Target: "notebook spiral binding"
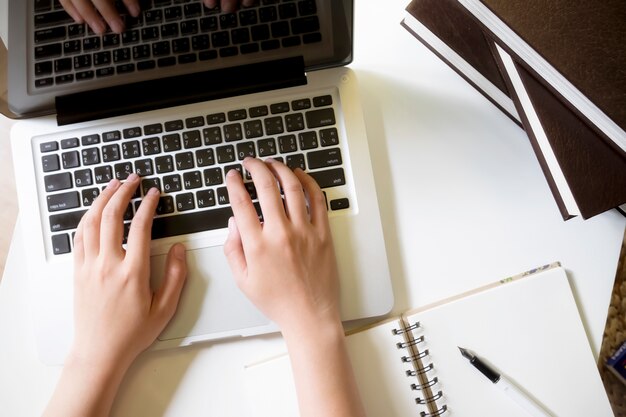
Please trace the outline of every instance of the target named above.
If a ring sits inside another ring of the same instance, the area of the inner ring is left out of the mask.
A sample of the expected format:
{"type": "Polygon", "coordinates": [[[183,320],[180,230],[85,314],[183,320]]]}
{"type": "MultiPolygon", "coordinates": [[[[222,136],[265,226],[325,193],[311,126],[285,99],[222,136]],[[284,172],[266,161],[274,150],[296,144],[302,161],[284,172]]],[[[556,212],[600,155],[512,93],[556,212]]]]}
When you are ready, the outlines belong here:
{"type": "Polygon", "coordinates": [[[431,412],[421,412],[419,417],[436,417],[444,415],[448,410],[447,405],[436,403],[443,398],[443,392],[440,390],[436,392],[432,389],[440,382],[436,376],[431,378],[426,374],[435,368],[433,362],[424,365],[423,359],[429,357],[429,349],[418,350],[417,346],[425,341],[425,336],[413,337],[411,332],[421,327],[420,321],[409,325],[404,328],[391,330],[393,335],[406,335],[403,342],[396,342],[396,348],[407,350],[410,354],[401,356],[400,360],[404,363],[411,363],[414,365],[412,369],[406,371],[406,376],[418,378],[421,383],[411,383],[410,388],[415,391],[422,391],[426,396],[415,398],[416,404],[430,406],[431,412]]]}

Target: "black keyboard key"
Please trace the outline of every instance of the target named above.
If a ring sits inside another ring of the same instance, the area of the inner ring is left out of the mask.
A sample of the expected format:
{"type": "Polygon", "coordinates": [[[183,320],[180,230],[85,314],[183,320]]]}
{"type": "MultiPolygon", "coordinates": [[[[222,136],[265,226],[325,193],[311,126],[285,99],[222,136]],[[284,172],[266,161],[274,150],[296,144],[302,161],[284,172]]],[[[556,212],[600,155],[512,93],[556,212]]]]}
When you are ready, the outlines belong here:
{"type": "Polygon", "coordinates": [[[125,180],[132,172],[133,174],[133,168],[131,163],[129,162],[125,162],[123,163],[115,164],[114,166],[115,178],[119,180],[125,180]]]}
{"type": "Polygon", "coordinates": [[[306,112],[305,115],[307,123],[307,128],[314,128],[327,126],[332,125],[336,123],[334,112],[332,108],[324,108],[326,109],[315,110],[306,112]]]}
{"type": "Polygon", "coordinates": [[[296,17],[298,12],[295,3],[286,3],[278,6],[279,16],[281,20],[290,19],[296,17]]]}
{"type": "Polygon", "coordinates": [[[122,64],[117,66],[116,69],[117,74],[124,74],[132,72],[136,71],[135,70],[135,64],[133,63],[128,63],[126,64],[122,64]]]}
{"type": "Polygon", "coordinates": [[[222,142],[222,138],[221,129],[218,127],[207,128],[203,129],[204,144],[208,146],[211,145],[218,144],[222,142]]]}
{"type": "Polygon", "coordinates": [[[281,42],[282,47],[287,48],[291,47],[298,46],[301,44],[300,37],[298,36],[293,36],[291,37],[287,37],[282,39],[281,42]]]}
{"type": "Polygon", "coordinates": [[[44,153],[58,150],[58,142],[54,141],[48,141],[50,142],[41,143],[40,146],[40,152],[44,153]]]}
{"type": "Polygon", "coordinates": [[[202,179],[200,171],[190,171],[192,172],[187,172],[183,174],[183,182],[185,189],[194,189],[202,187],[202,179]]]}
{"type": "Polygon", "coordinates": [[[102,36],[102,47],[105,48],[109,48],[116,47],[120,45],[120,36],[117,34],[106,34],[102,36]]]}
{"type": "Polygon", "coordinates": [[[302,42],[305,44],[309,44],[314,43],[321,42],[322,38],[321,34],[318,32],[314,33],[309,33],[302,35],[302,42]]]}
{"type": "Polygon", "coordinates": [[[191,3],[189,4],[185,4],[183,7],[184,15],[187,19],[201,16],[202,12],[202,5],[198,3],[191,3]]]}
{"type": "Polygon", "coordinates": [[[40,88],[52,86],[54,83],[54,78],[50,77],[46,78],[40,79],[35,80],[35,87],[40,88]]]}
{"type": "Polygon", "coordinates": [[[68,55],[81,52],[82,48],[82,44],[81,40],[71,40],[63,43],[63,50],[65,55],[68,55]]]}
{"type": "Polygon", "coordinates": [[[249,110],[249,114],[252,118],[265,116],[268,115],[268,107],[266,106],[257,106],[255,107],[251,107],[249,110]]]}
{"type": "Polygon", "coordinates": [[[113,51],[113,62],[116,63],[121,63],[130,61],[131,57],[131,49],[129,48],[121,48],[113,51]]]}
{"type": "Polygon", "coordinates": [[[231,145],[226,145],[228,146],[223,146],[216,148],[216,151],[218,163],[224,163],[233,162],[235,159],[235,151],[233,146],[231,145]]]}
{"type": "Polygon", "coordinates": [[[201,136],[199,130],[188,131],[184,132],[182,137],[183,139],[183,144],[185,149],[196,148],[202,146],[202,141],[201,136]]]}
{"type": "Polygon", "coordinates": [[[259,18],[260,22],[265,23],[277,20],[278,17],[277,10],[276,6],[266,6],[268,7],[263,7],[258,10],[259,14],[259,18]]]}
{"type": "Polygon", "coordinates": [[[207,124],[211,125],[220,123],[224,123],[226,121],[226,117],[225,113],[213,113],[215,114],[211,114],[206,117],[207,121],[207,124]]]}
{"type": "Polygon", "coordinates": [[[294,114],[290,114],[285,116],[285,122],[286,130],[289,132],[295,131],[299,131],[304,129],[304,119],[302,113],[296,113],[294,114]]]}
{"type": "Polygon", "coordinates": [[[124,221],[128,221],[133,219],[134,215],[133,207],[132,204],[129,203],[127,207],[123,217],[124,221]]]}
{"type": "Polygon", "coordinates": [[[174,57],[166,57],[162,58],[157,59],[157,63],[160,68],[163,67],[167,67],[176,65],[176,58],[174,57]]]}
{"type": "Polygon", "coordinates": [[[78,151],[72,151],[70,152],[66,152],[62,154],[62,164],[64,169],[68,169],[73,168],[80,166],[80,162],[79,155],[78,151]]]}
{"type": "Polygon", "coordinates": [[[198,22],[195,20],[191,20],[187,21],[181,22],[180,27],[180,31],[182,36],[185,36],[194,35],[198,33],[198,22]]]}
{"type": "Polygon", "coordinates": [[[119,131],[110,131],[102,134],[102,138],[104,142],[109,142],[119,140],[121,139],[121,135],[119,131]]]}
{"type": "MultiPolygon", "coordinates": [[[[170,152],[179,150],[182,148],[181,143],[180,135],[176,133],[172,134],[164,135],[162,139],[163,141],[163,150],[166,152],[170,152]]],[[[167,129],[167,122],[166,124],[166,131],[167,129]]]]}
{"type": "Polygon", "coordinates": [[[176,174],[165,176],[163,178],[163,183],[164,191],[168,193],[180,191],[182,188],[182,183],[180,175],[176,174]]]}
{"type": "Polygon", "coordinates": [[[79,139],[77,138],[67,138],[69,139],[65,139],[61,140],[61,148],[63,149],[67,149],[77,147],[79,146],[79,139]]]}
{"type": "Polygon", "coordinates": [[[319,20],[317,16],[309,16],[291,20],[291,30],[294,35],[302,34],[312,32],[319,32],[320,28],[319,20]]]}
{"type": "Polygon", "coordinates": [[[35,64],[35,76],[40,77],[38,76],[43,76],[52,74],[53,68],[51,60],[46,62],[40,62],[35,64]]]}
{"type": "Polygon", "coordinates": [[[240,46],[240,52],[243,54],[247,54],[259,52],[260,48],[258,44],[256,43],[249,43],[240,46]]]}
{"type": "Polygon", "coordinates": [[[204,171],[205,185],[208,186],[218,185],[223,183],[223,179],[222,172],[220,168],[213,168],[209,169],[205,169],[204,171]]]}
{"type": "Polygon", "coordinates": [[[42,59],[54,57],[62,55],[62,43],[56,43],[55,44],[51,44],[39,46],[35,47],[35,59],[42,59]]]}
{"type": "Polygon", "coordinates": [[[127,31],[122,34],[122,43],[125,45],[133,44],[139,42],[140,38],[140,34],[139,30],[130,30],[132,31],[127,31]]]}
{"type": "Polygon", "coordinates": [[[159,190],[159,194],[162,191],[161,186],[161,182],[159,178],[146,178],[141,181],[141,184],[142,190],[144,197],[148,192],[151,188],[155,188],[159,190]]]}
{"type": "Polygon", "coordinates": [[[193,36],[191,42],[191,46],[194,51],[199,51],[209,49],[210,45],[210,39],[208,35],[196,35],[198,36],[193,36]]]}
{"type": "Polygon", "coordinates": [[[79,193],[75,191],[69,191],[71,192],[60,193],[47,196],[47,201],[48,211],[52,212],[80,207],[79,193]]]}
{"type": "Polygon", "coordinates": [[[228,120],[231,121],[235,121],[244,119],[247,117],[247,113],[245,109],[239,109],[237,110],[230,111],[226,114],[228,115],[228,120]]]}
{"type": "Polygon", "coordinates": [[[110,166],[105,165],[103,166],[99,166],[94,168],[94,175],[95,181],[97,184],[101,184],[110,182],[113,178],[113,175],[112,170],[110,166]]]}
{"type": "Polygon", "coordinates": [[[123,129],[122,134],[123,132],[123,138],[126,139],[134,138],[138,137],[142,135],[142,129],[139,127],[135,127],[131,128],[123,129]]]}
{"type": "Polygon", "coordinates": [[[85,31],[85,25],[83,24],[73,24],[68,26],[68,37],[71,38],[77,37],[81,37],[84,35],[85,31]]]}
{"type": "Polygon", "coordinates": [[[62,40],[66,38],[67,34],[65,26],[56,27],[39,30],[34,32],[34,39],[35,43],[41,43],[62,40]]]}
{"type": "Polygon", "coordinates": [[[99,193],[99,189],[97,188],[91,188],[89,189],[85,189],[81,191],[82,201],[83,206],[87,207],[92,205],[96,198],[98,197],[99,193]]]}
{"type": "Polygon", "coordinates": [[[151,159],[141,159],[143,160],[139,160],[135,161],[135,173],[141,177],[149,176],[154,174],[153,168],[152,161],[151,159]]]}
{"type": "Polygon", "coordinates": [[[202,61],[210,60],[215,59],[219,56],[218,55],[217,51],[213,50],[209,50],[207,51],[201,51],[198,55],[199,60],[202,61]]]}
{"type": "Polygon", "coordinates": [[[190,44],[189,39],[185,38],[179,38],[181,39],[176,39],[172,41],[172,52],[175,54],[186,53],[190,51],[190,44]]]}
{"type": "Polygon", "coordinates": [[[83,50],[85,51],[89,51],[96,50],[100,48],[100,38],[98,37],[92,37],[88,38],[83,39],[83,50]]]}
{"type": "Polygon", "coordinates": [[[178,63],[181,64],[186,64],[193,63],[197,61],[197,56],[194,52],[189,54],[178,55],[178,63]]]}
{"type": "Polygon", "coordinates": [[[100,143],[100,135],[96,134],[92,134],[90,135],[86,135],[81,137],[81,142],[83,146],[87,146],[96,144],[100,143]]]}
{"type": "Polygon", "coordinates": [[[154,124],[152,124],[144,126],[143,130],[145,135],[154,135],[159,134],[163,132],[163,128],[162,124],[158,123],[154,124]]]}
{"type": "Polygon", "coordinates": [[[237,28],[239,29],[234,29],[231,31],[231,35],[232,43],[235,44],[242,44],[250,42],[250,32],[248,28],[237,28]]]}
{"type": "Polygon", "coordinates": [[[185,127],[182,120],[175,120],[173,121],[169,121],[165,123],[165,131],[168,132],[179,130],[181,130],[185,127]]]}
{"type": "Polygon", "coordinates": [[[331,95],[325,95],[323,96],[314,97],[313,99],[313,103],[314,107],[322,107],[332,105],[333,101],[331,95]]]}
{"type": "Polygon", "coordinates": [[[66,189],[72,188],[72,177],[70,173],[60,173],[49,175],[44,177],[44,182],[46,191],[49,192],[66,189]]]}
{"type": "Polygon", "coordinates": [[[265,131],[267,135],[274,135],[283,133],[284,129],[282,117],[278,116],[274,117],[269,117],[264,120],[265,127],[265,131]]]}
{"type": "Polygon", "coordinates": [[[270,29],[269,25],[265,24],[260,24],[262,25],[256,25],[251,27],[251,33],[253,42],[254,41],[264,41],[269,39],[270,37],[270,29]]]}
{"type": "Polygon", "coordinates": [[[342,160],[341,153],[339,148],[333,148],[324,150],[311,152],[307,153],[307,161],[310,169],[316,169],[320,168],[333,166],[342,164],[342,160]]]}
{"type": "Polygon", "coordinates": [[[243,160],[247,157],[251,157],[254,158],[256,157],[255,146],[254,142],[250,141],[244,141],[246,142],[238,143],[237,146],[237,155],[239,159],[239,160],[243,160]]]}
{"type": "Polygon", "coordinates": [[[123,142],[122,145],[122,154],[124,159],[128,159],[135,158],[140,156],[140,145],[138,141],[131,141],[127,142],[123,142]]]}
{"type": "Polygon", "coordinates": [[[218,48],[229,46],[230,42],[229,32],[225,31],[220,31],[222,32],[216,32],[211,34],[211,40],[213,47],[218,48]]]}
{"type": "Polygon", "coordinates": [[[244,130],[246,138],[249,139],[255,138],[263,136],[263,125],[261,120],[252,120],[250,121],[244,122],[244,130]]]}
{"type": "Polygon", "coordinates": [[[74,75],[72,74],[63,74],[65,75],[60,75],[55,77],[55,80],[56,84],[62,84],[69,83],[74,81],[74,75]]]}
{"type": "Polygon", "coordinates": [[[73,68],[77,70],[91,67],[92,62],[91,57],[91,55],[81,55],[79,56],[75,56],[73,59],[73,68]]]}
{"type": "MultiPolygon", "coordinates": [[[[191,210],[195,208],[195,201],[193,193],[185,193],[176,195],[176,206],[178,211],[181,212],[191,210]]],[[[154,232],[154,225],[153,230],[154,232]]]]}
{"type": "Polygon", "coordinates": [[[238,141],[243,139],[242,127],[240,123],[236,123],[232,124],[226,125],[223,128],[224,133],[224,137],[227,142],[238,141]]]}
{"type": "Polygon", "coordinates": [[[200,19],[200,30],[203,32],[210,32],[214,31],[218,29],[218,21],[216,17],[212,16],[208,17],[207,17],[200,19]]]}
{"type": "Polygon", "coordinates": [[[299,169],[305,170],[305,164],[304,155],[302,154],[291,154],[286,157],[286,164],[290,169],[294,170],[297,168],[301,168],[299,169]]]}
{"type": "Polygon", "coordinates": [[[54,235],[51,237],[53,253],[56,255],[59,255],[72,252],[71,251],[69,235],[67,233],[54,235]]]}
{"type": "Polygon", "coordinates": [[[151,155],[158,154],[161,152],[160,141],[158,137],[149,137],[151,138],[146,138],[142,140],[142,144],[143,154],[147,156],[147,155],[151,155]]]}
{"type": "Polygon", "coordinates": [[[233,13],[227,13],[219,16],[220,28],[221,29],[223,30],[235,27],[237,26],[237,14],[233,13]]]}
{"type": "Polygon", "coordinates": [[[159,201],[157,205],[156,212],[157,215],[169,214],[174,212],[175,211],[175,207],[173,198],[170,196],[164,196],[159,198],[159,201]]]}
{"type": "Polygon", "coordinates": [[[163,14],[166,21],[180,20],[182,18],[183,12],[182,8],[179,6],[172,6],[174,7],[169,7],[165,9],[163,14]]]}
{"type": "Polygon", "coordinates": [[[83,187],[88,186],[93,184],[93,180],[92,176],[91,171],[90,169],[81,169],[83,170],[78,170],[74,172],[75,181],[75,185],[78,187],[83,187]]]}
{"type": "Polygon", "coordinates": [[[326,188],[343,185],[345,184],[345,176],[343,168],[337,168],[328,170],[320,171],[314,171],[309,173],[316,181],[321,188],[326,188]]]}
{"type": "Polygon", "coordinates": [[[215,206],[216,202],[214,190],[210,189],[206,190],[197,191],[196,196],[197,204],[198,208],[203,208],[215,206]]]}
{"type": "Polygon", "coordinates": [[[196,159],[196,163],[198,167],[204,167],[209,166],[215,164],[215,159],[213,149],[200,149],[195,152],[196,159]]]}
{"type": "Polygon", "coordinates": [[[196,116],[198,117],[193,117],[185,119],[185,125],[187,129],[192,129],[194,128],[203,126],[205,122],[204,123],[204,118],[200,116],[196,116]]]}
{"type": "Polygon", "coordinates": [[[154,9],[156,10],[146,10],[144,13],[145,23],[148,24],[157,24],[162,22],[163,20],[163,15],[162,10],[158,9],[154,9]]]}
{"type": "Polygon", "coordinates": [[[170,54],[170,42],[168,41],[159,41],[161,42],[156,42],[152,44],[152,53],[154,57],[158,57],[165,56],[170,54]]]}
{"type": "Polygon", "coordinates": [[[266,41],[262,41],[261,44],[261,49],[265,51],[272,50],[280,48],[280,41],[278,40],[268,40],[266,41]]]}
{"type": "Polygon", "coordinates": [[[286,136],[282,136],[278,137],[279,148],[281,153],[286,153],[293,152],[297,151],[297,143],[295,135],[284,135],[286,136]]]}
{"type": "Polygon", "coordinates": [[[217,189],[217,200],[220,205],[224,205],[229,204],[229,197],[228,192],[226,187],[221,187],[217,189]]]}
{"type": "Polygon", "coordinates": [[[68,58],[61,58],[63,59],[58,59],[54,61],[55,72],[58,73],[66,72],[72,70],[72,59],[68,58]]]}
{"type": "Polygon", "coordinates": [[[239,19],[240,25],[244,26],[248,25],[252,25],[256,24],[258,20],[257,15],[257,11],[253,9],[248,9],[246,10],[241,10],[239,13],[239,19]]]}
{"type": "Polygon", "coordinates": [[[259,156],[264,157],[274,155],[277,153],[275,138],[269,138],[267,139],[262,139],[257,142],[259,156]]]}
{"type": "Polygon", "coordinates": [[[298,3],[298,7],[300,15],[303,16],[315,14],[317,13],[317,9],[316,5],[315,0],[305,0],[303,1],[299,1],[298,3]]]}
{"type": "Polygon", "coordinates": [[[148,70],[156,68],[156,62],[153,60],[150,60],[146,61],[141,61],[137,63],[137,70],[141,71],[145,70],[148,70]]]}
{"type": "Polygon", "coordinates": [[[171,172],[174,170],[174,165],[173,158],[169,155],[163,155],[165,156],[160,156],[155,158],[155,166],[157,174],[171,172]]]}
{"type": "Polygon", "coordinates": [[[272,37],[276,38],[281,37],[285,37],[290,35],[290,28],[288,22],[284,21],[278,21],[280,22],[275,22],[271,24],[271,31],[272,37]]]}
{"type": "Polygon", "coordinates": [[[96,146],[92,148],[82,149],[82,162],[84,166],[99,164],[100,160],[99,150],[96,146]]]}
{"type": "Polygon", "coordinates": [[[50,216],[50,230],[53,232],[74,229],[76,229],[81,219],[88,210],[80,210],[71,212],[58,214],[50,216]]]}
{"type": "Polygon", "coordinates": [[[184,152],[175,155],[176,164],[176,168],[179,170],[184,170],[194,168],[194,163],[193,154],[190,152],[184,152]]]}
{"type": "Polygon", "coordinates": [[[143,45],[133,46],[132,49],[133,59],[138,60],[144,59],[150,57],[151,51],[150,45],[145,44],[147,45],[143,45]]]}
{"type": "Polygon", "coordinates": [[[350,207],[348,198],[342,198],[338,199],[335,199],[330,201],[330,207],[333,211],[346,209],[350,207]]]}
{"type": "Polygon", "coordinates": [[[299,133],[298,137],[301,150],[307,150],[317,148],[318,144],[317,135],[315,131],[308,132],[299,133]]]}
{"type": "Polygon", "coordinates": [[[41,12],[50,11],[52,8],[52,4],[51,0],[35,0],[34,4],[34,8],[35,12],[39,13],[41,12]]]}
{"type": "Polygon", "coordinates": [[[167,24],[161,25],[161,37],[164,39],[169,38],[173,38],[178,37],[179,33],[179,27],[177,23],[169,23],[171,24],[167,24]]]}

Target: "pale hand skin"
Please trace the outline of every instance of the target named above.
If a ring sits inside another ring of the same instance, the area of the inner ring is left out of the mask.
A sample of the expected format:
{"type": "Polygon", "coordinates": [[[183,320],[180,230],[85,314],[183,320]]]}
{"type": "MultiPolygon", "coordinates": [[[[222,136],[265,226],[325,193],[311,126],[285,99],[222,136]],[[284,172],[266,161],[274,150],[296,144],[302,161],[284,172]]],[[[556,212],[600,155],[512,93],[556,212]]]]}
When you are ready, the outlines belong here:
{"type": "MultiPolygon", "coordinates": [[[[87,23],[96,34],[104,34],[108,25],[114,33],[121,33],[125,30],[124,23],[119,14],[114,4],[116,0],[59,0],[67,13],[74,19],[76,23],[87,23]]],[[[204,5],[208,8],[214,8],[219,5],[222,11],[229,13],[235,11],[240,4],[245,7],[253,6],[256,0],[203,0],[204,5]]],[[[140,0],[122,0],[129,13],[136,18],[140,13],[140,0]]]]}
{"type": "Polygon", "coordinates": [[[293,370],[301,417],[338,416],[356,417],[365,415],[345,345],[345,338],[340,319],[338,277],[336,262],[326,209],[325,197],[316,182],[301,170],[292,171],[282,163],[270,160],[265,163],[248,157],[243,165],[253,178],[264,219],[261,224],[240,176],[235,170],[229,171],[226,181],[234,217],[229,223],[229,234],[224,250],[239,288],[266,316],[278,324],[286,341],[293,370]],[[277,179],[284,191],[284,207],[277,184],[277,179]]]}
{"type": "Polygon", "coordinates": [[[124,184],[114,179],[95,201],[80,223],[74,240],[75,334],[71,351],[65,362],[62,375],[44,416],[82,417],[107,416],[116,393],[124,375],[136,357],[153,343],[175,312],[186,275],[185,248],[180,244],[173,245],[168,254],[163,284],[154,292],[150,287],[150,231],[159,196],[158,190],[152,189],[143,200],[132,222],[126,250],[122,248],[123,230],[123,215],[140,179],[133,173],[124,184]]]}

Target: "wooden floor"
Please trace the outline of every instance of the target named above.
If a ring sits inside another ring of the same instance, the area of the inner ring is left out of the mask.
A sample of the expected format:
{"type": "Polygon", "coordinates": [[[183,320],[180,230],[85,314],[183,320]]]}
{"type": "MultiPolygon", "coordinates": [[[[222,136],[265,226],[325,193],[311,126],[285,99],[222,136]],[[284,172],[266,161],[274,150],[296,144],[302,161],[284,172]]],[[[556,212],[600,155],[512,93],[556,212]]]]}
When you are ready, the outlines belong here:
{"type": "MultiPolygon", "coordinates": [[[[0,223],[0,278],[2,275],[6,261],[6,257],[10,244],[13,230],[17,215],[17,204],[13,174],[9,136],[4,134],[0,131],[0,223]]],[[[7,97],[7,54],[6,49],[0,40],[0,113],[8,114],[7,97]]]]}

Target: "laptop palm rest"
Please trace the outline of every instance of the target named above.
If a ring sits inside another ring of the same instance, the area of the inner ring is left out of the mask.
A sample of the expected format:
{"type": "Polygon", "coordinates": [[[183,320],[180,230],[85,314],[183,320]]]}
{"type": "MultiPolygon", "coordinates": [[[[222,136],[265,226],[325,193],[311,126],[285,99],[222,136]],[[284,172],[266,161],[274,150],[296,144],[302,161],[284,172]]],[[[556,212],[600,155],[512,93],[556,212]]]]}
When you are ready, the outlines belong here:
{"type": "MultiPolygon", "coordinates": [[[[234,281],[224,254],[222,245],[205,248],[187,251],[187,259],[188,271],[187,278],[175,316],[161,334],[158,339],[162,341],[166,340],[206,335],[206,339],[217,338],[210,335],[236,332],[258,326],[263,326],[271,324],[241,292],[234,281]]],[[[166,255],[159,255],[151,258],[152,284],[153,288],[158,288],[162,281],[165,270],[166,255]]]]}

